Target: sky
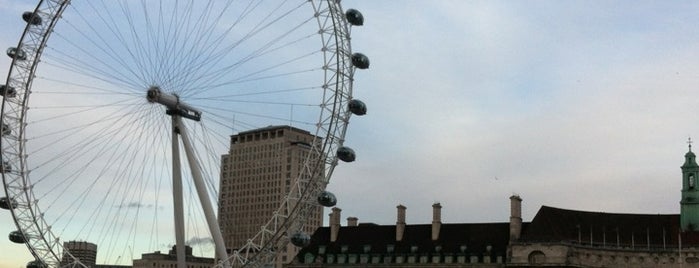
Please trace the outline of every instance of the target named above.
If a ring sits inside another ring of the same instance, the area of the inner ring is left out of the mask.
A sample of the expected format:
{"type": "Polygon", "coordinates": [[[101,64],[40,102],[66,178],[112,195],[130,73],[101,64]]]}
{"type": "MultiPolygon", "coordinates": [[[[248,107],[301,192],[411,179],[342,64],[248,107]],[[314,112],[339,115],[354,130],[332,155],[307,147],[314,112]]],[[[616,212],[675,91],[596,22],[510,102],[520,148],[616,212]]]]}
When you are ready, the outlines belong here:
{"type": "MultiPolygon", "coordinates": [[[[352,96],[368,104],[367,115],[351,117],[345,143],[358,153],[354,163],[341,163],[335,170],[328,189],[337,195],[343,218],[354,216],[360,221],[388,225],[396,223],[396,205],[407,206],[407,224],[426,224],[431,222],[432,203],[441,202],[443,223],[484,222],[505,222],[509,220],[509,197],[515,193],[523,199],[523,221],[530,221],[542,205],[568,209],[622,213],[679,214],[682,165],[690,137],[699,140],[698,100],[699,70],[699,3],[692,1],[401,1],[344,0],[343,7],[359,9],[365,17],[364,26],[352,28],[352,50],[367,55],[371,61],[370,69],[356,72],[352,96]]],[[[0,47],[15,46],[21,32],[21,11],[31,9],[24,1],[0,0],[0,47]]],[[[30,258],[25,247],[7,241],[0,244],[0,267],[22,267],[30,258]]],[[[10,233],[14,228],[8,212],[0,210],[0,233],[10,233]]],[[[7,71],[9,58],[2,56],[0,74],[7,71]]]]}

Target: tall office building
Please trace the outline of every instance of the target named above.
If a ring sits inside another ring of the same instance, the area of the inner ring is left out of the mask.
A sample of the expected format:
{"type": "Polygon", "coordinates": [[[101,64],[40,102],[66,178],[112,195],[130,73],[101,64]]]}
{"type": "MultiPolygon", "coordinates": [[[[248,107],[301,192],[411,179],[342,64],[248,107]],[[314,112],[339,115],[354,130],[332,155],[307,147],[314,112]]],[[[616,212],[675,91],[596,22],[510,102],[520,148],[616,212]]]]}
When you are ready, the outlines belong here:
{"type": "MultiPolygon", "coordinates": [[[[263,128],[239,133],[231,136],[229,154],[222,155],[218,220],[223,234],[226,247],[230,251],[236,250],[261,230],[261,227],[269,221],[303,168],[304,163],[309,154],[312,142],[321,143],[320,137],[314,141],[314,136],[307,131],[288,126],[271,126],[263,128]]],[[[323,224],[322,207],[319,207],[310,212],[304,228],[305,233],[311,234],[323,224]]],[[[291,243],[286,249],[280,249],[275,266],[280,267],[284,263],[290,262],[298,251],[291,243]]],[[[319,168],[319,174],[323,173],[323,168],[319,168]]]]}
{"type": "Polygon", "coordinates": [[[88,267],[95,267],[96,263],[97,245],[93,243],[82,241],[69,241],[63,243],[64,253],[61,262],[61,266],[65,266],[72,267],[71,265],[74,261],[73,257],[78,260],[84,265],[88,267]],[[68,251],[72,257],[67,254],[68,251]]]}

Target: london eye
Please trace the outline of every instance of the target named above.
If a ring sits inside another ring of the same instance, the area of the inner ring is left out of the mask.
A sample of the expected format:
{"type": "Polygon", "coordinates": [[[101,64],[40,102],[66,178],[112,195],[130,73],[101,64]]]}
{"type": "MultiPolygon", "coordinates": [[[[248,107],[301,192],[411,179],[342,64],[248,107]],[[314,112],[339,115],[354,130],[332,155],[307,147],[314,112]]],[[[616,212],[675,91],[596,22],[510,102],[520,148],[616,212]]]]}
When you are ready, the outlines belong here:
{"type": "MultiPolygon", "coordinates": [[[[310,235],[301,231],[308,213],[313,207],[334,205],[333,195],[324,190],[338,163],[354,161],[354,152],[344,141],[350,116],[366,114],[366,105],[352,95],[355,71],[370,67],[366,55],[352,51],[350,36],[352,28],[363,24],[362,14],[353,9],[343,9],[339,0],[249,1],[87,1],[47,0],[38,3],[35,9],[17,15],[27,24],[17,44],[5,51],[12,60],[6,80],[0,87],[2,106],[0,113],[0,168],[5,196],[0,199],[0,207],[9,211],[18,230],[10,234],[10,240],[26,245],[34,258],[27,267],[61,267],[71,255],[62,243],[69,240],[93,241],[100,245],[100,262],[123,265],[135,256],[175,242],[178,247],[195,238],[206,237],[212,244],[197,249],[217,256],[217,266],[256,267],[271,264],[278,251],[290,243],[302,248],[310,235]],[[307,130],[315,136],[303,170],[295,177],[278,207],[256,234],[234,252],[226,252],[215,214],[221,168],[220,157],[228,151],[232,134],[272,125],[288,125],[307,130]]],[[[70,266],[85,266],[75,257],[67,262],[70,266]]]]}

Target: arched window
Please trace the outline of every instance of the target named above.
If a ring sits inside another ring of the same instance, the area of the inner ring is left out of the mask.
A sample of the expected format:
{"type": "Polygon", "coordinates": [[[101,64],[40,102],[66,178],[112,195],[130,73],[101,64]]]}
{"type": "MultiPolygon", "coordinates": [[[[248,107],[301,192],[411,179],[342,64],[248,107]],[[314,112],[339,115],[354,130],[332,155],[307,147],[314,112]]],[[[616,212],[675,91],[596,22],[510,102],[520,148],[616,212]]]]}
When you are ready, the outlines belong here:
{"type": "Polygon", "coordinates": [[[693,173],[690,173],[688,176],[688,185],[690,189],[695,187],[695,178],[693,173]]]}
{"type": "Polygon", "coordinates": [[[529,264],[541,264],[546,263],[546,258],[545,254],[541,251],[536,250],[536,251],[531,252],[528,257],[529,264]]]}

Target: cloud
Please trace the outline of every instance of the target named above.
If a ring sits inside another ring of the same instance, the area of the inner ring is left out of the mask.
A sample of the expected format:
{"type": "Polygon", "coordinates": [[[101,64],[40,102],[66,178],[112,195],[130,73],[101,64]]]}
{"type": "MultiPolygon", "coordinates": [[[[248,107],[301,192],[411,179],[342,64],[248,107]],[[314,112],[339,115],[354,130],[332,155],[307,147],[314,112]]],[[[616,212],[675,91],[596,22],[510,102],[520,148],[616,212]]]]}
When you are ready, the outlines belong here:
{"type": "MultiPolygon", "coordinates": [[[[119,208],[136,209],[144,208],[149,209],[155,208],[153,204],[147,204],[140,202],[133,201],[135,202],[130,202],[126,204],[122,204],[115,207],[119,208]]],[[[164,208],[163,206],[158,206],[159,211],[160,210],[164,208]]]]}
{"type": "Polygon", "coordinates": [[[214,242],[212,238],[210,237],[195,237],[197,236],[193,237],[184,242],[188,245],[193,246],[191,247],[200,246],[213,246],[214,244],[214,242]]]}

